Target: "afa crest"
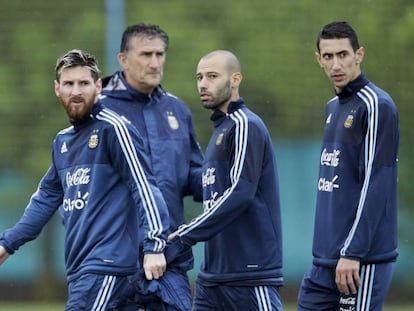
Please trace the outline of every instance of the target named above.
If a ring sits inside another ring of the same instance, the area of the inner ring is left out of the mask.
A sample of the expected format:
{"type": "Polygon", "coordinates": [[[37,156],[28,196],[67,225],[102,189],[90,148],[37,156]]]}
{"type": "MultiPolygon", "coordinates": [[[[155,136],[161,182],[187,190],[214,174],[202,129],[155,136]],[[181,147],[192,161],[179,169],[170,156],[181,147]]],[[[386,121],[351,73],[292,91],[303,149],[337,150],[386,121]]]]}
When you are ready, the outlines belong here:
{"type": "Polygon", "coordinates": [[[350,128],[352,126],[354,118],[354,116],[350,114],[351,115],[348,115],[344,123],[344,127],[346,128],[350,128]]]}
{"type": "Polygon", "coordinates": [[[93,149],[97,147],[99,142],[99,139],[97,134],[95,133],[91,135],[89,139],[88,146],[91,149],[93,149]]]}
{"type": "Polygon", "coordinates": [[[220,133],[217,137],[215,144],[218,146],[223,142],[224,134],[225,133],[220,133]]]}
{"type": "Polygon", "coordinates": [[[173,114],[172,112],[167,112],[167,117],[168,123],[171,129],[176,130],[179,128],[179,124],[177,119],[173,114]]]}
{"type": "Polygon", "coordinates": [[[351,109],[349,113],[349,114],[344,122],[344,127],[347,128],[351,128],[353,124],[354,120],[354,116],[356,112],[356,110],[355,109],[351,109]]]}

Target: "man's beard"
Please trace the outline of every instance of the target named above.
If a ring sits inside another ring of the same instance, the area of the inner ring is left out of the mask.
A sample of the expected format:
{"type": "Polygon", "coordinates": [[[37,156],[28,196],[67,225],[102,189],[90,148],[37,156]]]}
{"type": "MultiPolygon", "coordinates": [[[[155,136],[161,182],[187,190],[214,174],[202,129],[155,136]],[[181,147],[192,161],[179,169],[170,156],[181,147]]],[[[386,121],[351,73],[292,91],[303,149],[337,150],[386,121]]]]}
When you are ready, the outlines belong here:
{"type": "Polygon", "coordinates": [[[222,90],[218,93],[216,97],[212,96],[212,99],[209,101],[202,102],[203,107],[207,109],[215,110],[220,108],[221,107],[230,100],[230,99],[232,95],[230,84],[230,82],[228,82],[222,90]]]}
{"type": "Polygon", "coordinates": [[[85,119],[89,117],[91,113],[93,105],[93,103],[85,101],[82,102],[84,103],[80,106],[76,105],[72,106],[73,105],[69,103],[69,105],[65,108],[70,121],[80,121],[85,119]]]}

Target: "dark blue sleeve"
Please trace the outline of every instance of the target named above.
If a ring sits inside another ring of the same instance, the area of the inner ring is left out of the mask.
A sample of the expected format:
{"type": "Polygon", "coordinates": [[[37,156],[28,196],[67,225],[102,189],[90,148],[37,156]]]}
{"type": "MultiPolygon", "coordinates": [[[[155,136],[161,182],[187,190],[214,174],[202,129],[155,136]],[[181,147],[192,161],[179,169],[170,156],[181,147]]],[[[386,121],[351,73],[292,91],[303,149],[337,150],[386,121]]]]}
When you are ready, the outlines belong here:
{"type": "Polygon", "coordinates": [[[111,132],[112,138],[107,141],[111,144],[108,148],[110,151],[113,163],[116,169],[129,186],[138,210],[138,216],[143,232],[139,232],[143,239],[145,253],[152,252],[163,252],[165,245],[166,233],[169,228],[169,217],[167,207],[163,197],[157,186],[148,163],[150,163],[148,158],[144,151],[142,141],[135,127],[126,123],[120,123],[120,125],[115,131],[111,132]]]}
{"type": "Polygon", "coordinates": [[[367,125],[368,130],[367,137],[364,147],[365,161],[364,160],[365,172],[363,179],[363,185],[361,190],[358,209],[355,220],[341,251],[341,257],[358,258],[363,258],[371,249],[379,227],[382,226],[381,231],[385,230],[391,234],[396,231],[396,225],[392,220],[397,217],[390,216],[396,214],[397,204],[397,162],[399,139],[399,127],[397,110],[392,102],[385,101],[379,104],[377,110],[372,110],[371,115],[367,120],[371,123],[367,125]]]}
{"type": "Polygon", "coordinates": [[[62,203],[63,197],[63,192],[60,180],[54,165],[51,165],[39,184],[37,191],[32,196],[29,203],[26,208],[23,215],[17,224],[13,227],[3,232],[0,237],[0,245],[4,246],[9,253],[11,254],[18,250],[21,245],[36,238],[40,233],[42,229],[51,218],[62,203]]]}
{"type": "Polygon", "coordinates": [[[262,170],[263,158],[263,153],[265,149],[265,136],[261,129],[253,124],[245,124],[248,128],[246,139],[239,139],[243,136],[239,133],[230,133],[227,147],[229,156],[228,161],[231,167],[230,172],[230,176],[223,176],[231,180],[231,185],[223,193],[221,197],[215,199],[215,203],[202,214],[198,217],[194,219],[187,225],[180,227],[179,232],[182,241],[186,244],[192,245],[200,241],[206,241],[221,231],[246,210],[253,202],[262,170]]]}
{"type": "Polygon", "coordinates": [[[190,165],[189,180],[189,192],[193,197],[195,201],[201,202],[203,198],[202,187],[202,175],[203,155],[199,143],[197,139],[192,120],[190,115],[189,120],[189,130],[191,153],[190,165]]]}

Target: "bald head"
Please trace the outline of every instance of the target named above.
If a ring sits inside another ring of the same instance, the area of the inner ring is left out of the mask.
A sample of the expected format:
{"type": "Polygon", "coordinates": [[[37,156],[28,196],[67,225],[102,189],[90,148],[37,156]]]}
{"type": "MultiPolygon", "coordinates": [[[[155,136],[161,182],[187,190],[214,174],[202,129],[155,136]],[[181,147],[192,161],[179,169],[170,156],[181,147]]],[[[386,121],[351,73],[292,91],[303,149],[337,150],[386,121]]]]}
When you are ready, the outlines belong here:
{"type": "Polygon", "coordinates": [[[236,72],[241,72],[241,67],[240,63],[238,59],[232,52],[225,50],[216,50],[207,54],[201,58],[200,62],[204,60],[208,60],[215,59],[224,63],[230,75],[236,72]]]}

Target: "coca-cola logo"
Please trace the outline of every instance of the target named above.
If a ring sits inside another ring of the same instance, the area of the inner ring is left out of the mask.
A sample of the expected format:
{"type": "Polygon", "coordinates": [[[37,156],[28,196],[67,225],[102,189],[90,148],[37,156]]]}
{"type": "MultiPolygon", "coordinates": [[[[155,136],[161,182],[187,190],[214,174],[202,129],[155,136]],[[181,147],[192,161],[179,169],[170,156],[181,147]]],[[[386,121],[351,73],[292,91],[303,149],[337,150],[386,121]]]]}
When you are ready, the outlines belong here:
{"type": "Polygon", "coordinates": [[[336,149],[331,152],[328,152],[326,148],[322,151],[322,153],[320,159],[320,164],[322,165],[336,167],[339,165],[339,160],[340,152],[341,151],[336,149]]]}
{"type": "Polygon", "coordinates": [[[355,306],[356,302],[356,298],[353,294],[352,296],[343,296],[340,298],[339,305],[339,311],[354,311],[356,310],[355,306]]]}
{"type": "Polygon", "coordinates": [[[67,187],[82,185],[87,185],[90,181],[90,175],[89,177],[90,168],[79,168],[71,174],[69,171],[66,176],[66,181],[67,187]]]}
{"type": "Polygon", "coordinates": [[[213,185],[214,184],[216,179],[215,172],[216,169],[214,168],[208,168],[202,175],[202,183],[203,187],[205,187],[209,185],[213,185]]]}

